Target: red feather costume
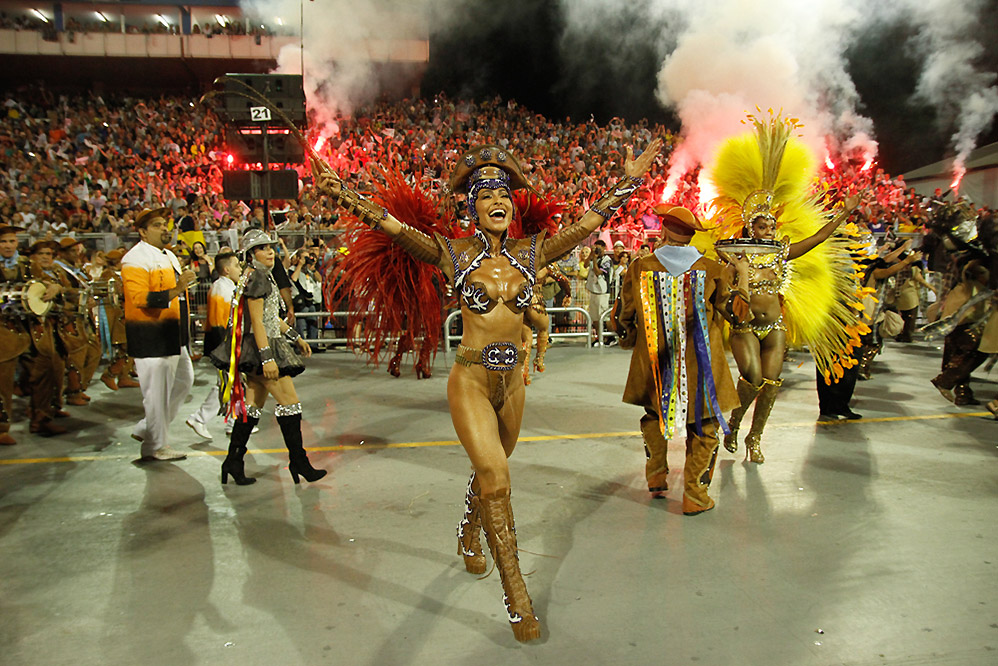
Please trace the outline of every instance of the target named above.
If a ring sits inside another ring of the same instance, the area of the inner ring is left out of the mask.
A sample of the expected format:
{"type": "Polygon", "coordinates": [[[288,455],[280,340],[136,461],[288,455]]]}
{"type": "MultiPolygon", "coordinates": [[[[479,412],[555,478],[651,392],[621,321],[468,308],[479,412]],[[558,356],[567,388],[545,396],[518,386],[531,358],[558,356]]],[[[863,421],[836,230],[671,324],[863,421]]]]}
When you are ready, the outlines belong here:
{"type": "MultiPolygon", "coordinates": [[[[438,268],[416,260],[384,234],[372,230],[354,217],[348,223],[348,251],[341,263],[342,271],[329,293],[345,293],[349,312],[347,337],[355,347],[365,350],[371,362],[377,366],[392,340],[398,339],[397,351],[390,363],[389,372],[398,377],[401,355],[414,349],[416,340],[422,340],[413,365],[418,377],[429,377],[442,331],[443,294],[448,282],[438,268]]],[[[372,199],[398,219],[431,236],[436,232],[453,237],[456,231],[443,221],[436,203],[423,191],[408,184],[401,173],[394,169],[384,173],[384,184],[378,184],[372,199]]]]}

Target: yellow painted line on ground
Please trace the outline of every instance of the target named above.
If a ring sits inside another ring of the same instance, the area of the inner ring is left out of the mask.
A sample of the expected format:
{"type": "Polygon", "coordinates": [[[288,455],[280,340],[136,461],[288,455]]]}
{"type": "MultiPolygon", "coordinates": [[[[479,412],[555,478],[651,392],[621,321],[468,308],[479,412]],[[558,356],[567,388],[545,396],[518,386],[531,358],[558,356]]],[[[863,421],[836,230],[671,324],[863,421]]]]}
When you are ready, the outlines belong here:
{"type": "MultiPolygon", "coordinates": [[[[801,427],[859,425],[863,424],[978,417],[991,417],[990,412],[967,412],[965,413],[945,413],[941,414],[867,418],[853,421],[804,422],[780,424],[776,422],[767,427],[780,429],[801,427]]],[[[433,441],[322,446],[307,446],[308,452],[328,452],[358,450],[411,448],[460,445],[459,440],[439,440],[433,441]]],[[[61,457],[10,459],[0,460],[0,465],[11,465],[53,463],[73,463],[77,462],[135,460],[134,456],[106,455],[74,455],[61,457]]],[[[641,435],[640,431],[626,431],[622,432],[566,434],[520,437],[519,443],[587,439],[603,439],[617,437],[633,437],[641,435]]],[[[216,451],[187,451],[187,457],[225,456],[226,450],[216,451]]],[[[271,449],[250,449],[248,453],[259,454],[278,454],[286,452],[285,447],[271,449]]]]}

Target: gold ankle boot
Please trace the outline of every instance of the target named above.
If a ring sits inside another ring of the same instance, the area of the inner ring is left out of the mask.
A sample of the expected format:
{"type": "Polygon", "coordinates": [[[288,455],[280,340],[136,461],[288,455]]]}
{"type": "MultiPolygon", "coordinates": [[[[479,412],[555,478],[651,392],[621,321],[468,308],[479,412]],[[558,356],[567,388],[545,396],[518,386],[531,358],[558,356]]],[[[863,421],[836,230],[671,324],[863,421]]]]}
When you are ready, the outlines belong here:
{"type": "Polygon", "coordinates": [[[725,449],[732,453],[736,452],[738,447],[737,436],[737,432],[743,417],[748,408],[756,398],[763,386],[755,386],[743,377],[739,377],[737,388],[737,392],[740,404],[732,411],[731,416],[727,423],[731,433],[724,436],[724,445],[725,449]]]}
{"type": "Polygon", "coordinates": [[[545,331],[538,331],[537,338],[536,349],[537,353],[534,362],[534,367],[537,372],[541,373],[545,371],[544,357],[549,346],[549,334],[545,331]]]}

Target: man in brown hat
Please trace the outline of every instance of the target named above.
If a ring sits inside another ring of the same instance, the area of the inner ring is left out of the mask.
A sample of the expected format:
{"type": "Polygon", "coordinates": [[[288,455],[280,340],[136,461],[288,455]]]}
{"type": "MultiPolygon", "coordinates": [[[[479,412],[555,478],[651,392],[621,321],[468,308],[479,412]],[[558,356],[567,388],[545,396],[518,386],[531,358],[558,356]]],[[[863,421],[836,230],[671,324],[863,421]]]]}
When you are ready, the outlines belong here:
{"type": "Polygon", "coordinates": [[[719,442],[717,432],[723,413],[739,404],[723,350],[721,331],[714,317],[716,310],[728,310],[733,304],[719,265],[689,245],[696,232],[705,230],[692,212],[683,207],[659,205],[653,209],[662,219],[662,244],[654,252],[633,262],[622,279],[620,303],[615,312],[615,324],[622,348],[633,350],[623,401],[646,408],[641,423],[647,461],[645,470],[649,491],[657,497],[668,490],[667,439],[684,431],[686,439],[683,503],[683,514],[694,515],[712,509],[715,502],[706,494],[713,474],[719,442]]]}
{"type": "MultiPolygon", "coordinates": [[[[0,311],[0,445],[12,445],[17,443],[9,433],[15,374],[18,358],[29,349],[31,340],[24,320],[25,313],[21,312],[12,304],[5,304],[0,311]]],[[[11,292],[23,289],[28,279],[28,271],[27,260],[19,255],[17,245],[17,233],[23,230],[18,227],[0,225],[0,289],[11,292]]]]}
{"type": "Polygon", "coordinates": [[[197,279],[191,270],[182,270],[177,256],[165,249],[172,235],[168,225],[168,208],[144,209],[136,218],[135,224],[141,239],[122,259],[122,279],[124,284],[125,324],[128,351],[134,357],[143,399],[145,418],[133,428],[132,437],[142,442],[142,459],[150,461],[169,461],[183,459],[186,455],[167,446],[168,429],[193,384],[193,367],[189,352],[190,334],[187,287],[197,279]]]}
{"type": "Polygon", "coordinates": [[[102,355],[100,342],[93,324],[89,294],[90,278],[81,267],[83,247],[80,241],[70,236],[59,240],[60,251],[55,266],[63,272],[70,285],[65,294],[63,311],[57,327],[57,333],[66,350],[66,403],[76,406],[86,406],[91,399],[85,392],[99,364],[102,355]]]}
{"type": "Polygon", "coordinates": [[[68,281],[54,267],[55,257],[61,246],[54,241],[40,241],[33,244],[28,252],[30,260],[29,278],[43,282],[46,286],[42,301],[54,301],[53,307],[46,316],[28,316],[27,323],[31,337],[31,346],[25,362],[30,398],[31,432],[46,436],[61,434],[67,431],[52,421],[53,417],[66,415],[57,407],[65,376],[64,349],[55,334],[56,321],[62,306],[63,294],[68,287],[68,281]]]}

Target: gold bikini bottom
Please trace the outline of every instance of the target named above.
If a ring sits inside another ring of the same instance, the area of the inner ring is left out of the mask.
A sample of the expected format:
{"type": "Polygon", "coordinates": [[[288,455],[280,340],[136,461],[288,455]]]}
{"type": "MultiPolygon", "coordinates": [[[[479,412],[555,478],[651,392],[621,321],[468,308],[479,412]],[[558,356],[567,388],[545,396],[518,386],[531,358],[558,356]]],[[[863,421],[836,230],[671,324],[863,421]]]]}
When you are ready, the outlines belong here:
{"type": "Polygon", "coordinates": [[[775,330],[783,331],[787,330],[781,313],[778,319],[766,325],[756,326],[750,323],[740,324],[732,326],[732,333],[738,334],[747,333],[752,333],[761,341],[765,339],[769,333],[775,330]]]}

